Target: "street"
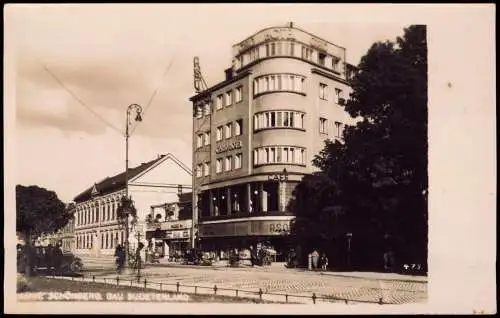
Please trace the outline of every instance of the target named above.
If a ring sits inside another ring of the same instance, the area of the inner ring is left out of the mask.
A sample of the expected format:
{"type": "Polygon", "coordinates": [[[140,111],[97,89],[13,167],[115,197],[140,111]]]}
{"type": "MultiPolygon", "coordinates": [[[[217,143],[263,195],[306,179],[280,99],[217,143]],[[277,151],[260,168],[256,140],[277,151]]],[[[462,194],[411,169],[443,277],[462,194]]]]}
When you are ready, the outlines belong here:
{"type": "MultiPolygon", "coordinates": [[[[256,292],[261,289],[265,299],[271,299],[283,301],[285,293],[293,301],[310,303],[312,294],[315,293],[320,303],[320,297],[332,297],[353,302],[372,302],[377,303],[382,298],[383,303],[390,304],[424,303],[427,298],[427,278],[383,273],[366,273],[354,272],[350,273],[320,272],[314,272],[297,269],[287,269],[280,263],[276,263],[269,267],[246,267],[232,268],[220,265],[208,267],[171,264],[147,265],[141,272],[140,284],[146,279],[149,284],[164,284],[164,288],[170,284],[175,288],[175,284],[179,281],[182,291],[193,292],[193,286],[198,286],[198,293],[206,292],[213,294],[213,286],[217,286],[219,295],[235,295],[235,289],[239,290],[239,295],[243,296],[244,291],[256,292]],[[296,298],[292,296],[306,296],[303,298],[296,298]],[[268,295],[274,293],[283,295],[268,295]],[[186,285],[191,287],[181,287],[186,285]]],[[[106,279],[110,282],[116,282],[117,275],[112,264],[92,263],[87,260],[84,275],[100,281],[106,279]]],[[[137,280],[137,271],[128,270],[120,276],[120,280],[137,280]]]]}

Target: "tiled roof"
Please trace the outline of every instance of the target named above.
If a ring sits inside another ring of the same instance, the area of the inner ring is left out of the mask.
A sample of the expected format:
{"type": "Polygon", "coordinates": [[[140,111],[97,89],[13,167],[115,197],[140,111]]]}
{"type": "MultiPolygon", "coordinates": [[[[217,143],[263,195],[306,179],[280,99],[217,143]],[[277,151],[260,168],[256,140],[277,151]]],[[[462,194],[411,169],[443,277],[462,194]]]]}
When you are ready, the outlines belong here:
{"type": "MultiPolygon", "coordinates": [[[[100,195],[102,195],[114,192],[125,187],[126,171],[112,177],[108,177],[98,183],[95,184],[95,186],[100,195]]],[[[142,164],[136,167],[128,169],[128,180],[130,180],[141,173],[145,171],[151,167],[159,161],[165,157],[165,155],[162,155],[157,158],[151,161],[142,164]]],[[[74,198],[74,202],[83,202],[89,200],[94,186],[92,186],[74,198]]]]}

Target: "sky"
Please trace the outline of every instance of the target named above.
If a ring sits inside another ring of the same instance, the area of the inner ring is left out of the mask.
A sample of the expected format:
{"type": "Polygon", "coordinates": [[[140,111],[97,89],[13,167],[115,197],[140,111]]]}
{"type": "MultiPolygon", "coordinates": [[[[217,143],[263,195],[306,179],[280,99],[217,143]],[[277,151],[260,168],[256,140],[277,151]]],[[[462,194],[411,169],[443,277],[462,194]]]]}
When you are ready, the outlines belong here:
{"type": "Polygon", "coordinates": [[[192,65],[194,56],[199,56],[202,73],[209,86],[224,80],[224,70],[231,65],[233,45],[265,27],[284,25],[291,20],[297,26],[346,48],[348,62],[356,64],[374,42],[388,39],[393,40],[402,33],[406,24],[339,23],[317,15],[323,5],[176,5],[163,5],[42,5],[21,7],[12,16],[15,28],[17,68],[16,93],[16,119],[17,175],[18,184],[28,185],[35,184],[55,191],[63,201],[68,202],[95,182],[124,170],[125,142],[124,136],[126,109],[131,103],[138,103],[145,109],[143,120],[134,130],[130,140],[130,167],[151,160],[159,154],[171,153],[191,167],[192,113],[189,98],[194,94],[192,65]],[[64,89],[63,85],[68,88],[73,94],[64,89]]]}
{"type": "Polygon", "coordinates": [[[142,121],[134,130],[130,140],[130,167],[156,158],[158,154],[172,153],[187,165],[191,166],[192,113],[189,99],[193,94],[193,56],[199,56],[202,73],[209,86],[224,80],[224,70],[231,65],[232,46],[265,27],[284,25],[291,20],[299,27],[346,48],[348,62],[356,64],[375,41],[395,40],[409,23],[370,22],[354,23],[352,15],[348,21],[336,14],[341,5],[244,4],[224,5],[217,4],[89,5],[28,5],[17,7],[10,16],[15,40],[16,72],[16,133],[17,183],[25,185],[35,184],[55,191],[63,201],[68,202],[95,182],[124,170],[125,144],[124,136],[126,109],[131,103],[139,103],[145,110],[142,121]]]}

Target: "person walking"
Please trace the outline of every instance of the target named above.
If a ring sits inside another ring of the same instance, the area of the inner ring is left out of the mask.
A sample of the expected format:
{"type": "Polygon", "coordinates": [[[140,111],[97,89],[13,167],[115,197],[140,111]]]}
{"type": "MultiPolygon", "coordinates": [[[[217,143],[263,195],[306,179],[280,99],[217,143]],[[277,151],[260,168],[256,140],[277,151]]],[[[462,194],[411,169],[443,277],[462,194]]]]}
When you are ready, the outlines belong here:
{"type": "Polygon", "coordinates": [[[314,250],[311,254],[312,262],[312,266],[314,270],[317,270],[318,268],[319,254],[317,250],[315,248],[314,250]]]}
{"type": "Polygon", "coordinates": [[[250,246],[250,256],[251,266],[254,267],[256,259],[256,256],[255,251],[253,247],[254,246],[250,246]]]}
{"type": "Polygon", "coordinates": [[[125,250],[119,243],[115,249],[115,253],[114,255],[116,258],[116,265],[117,271],[120,275],[123,270],[124,266],[125,254],[125,250]]]}
{"type": "Polygon", "coordinates": [[[322,271],[326,271],[328,264],[328,259],[325,253],[324,252],[320,258],[320,263],[322,271]]]}

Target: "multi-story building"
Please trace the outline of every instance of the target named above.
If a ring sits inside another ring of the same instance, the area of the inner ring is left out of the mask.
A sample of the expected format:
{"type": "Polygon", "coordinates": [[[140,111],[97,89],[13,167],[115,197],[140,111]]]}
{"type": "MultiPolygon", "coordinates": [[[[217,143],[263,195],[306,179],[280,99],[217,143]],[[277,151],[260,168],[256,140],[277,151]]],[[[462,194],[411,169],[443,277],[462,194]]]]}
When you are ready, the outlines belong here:
{"type": "Polygon", "coordinates": [[[193,187],[194,221],[198,228],[197,234],[203,249],[225,250],[229,248],[245,248],[263,242],[271,243],[278,251],[284,252],[288,247],[287,236],[294,216],[287,208],[294,188],[304,175],[312,173],[315,169],[310,161],[323,148],[325,139],[341,139],[344,125],[354,122],[341,106],[350,92],[349,80],[356,68],[346,62],[346,49],[295,27],[291,23],[285,27],[272,27],[261,30],[233,47],[233,66],[226,71],[225,80],[198,93],[189,99],[193,104],[193,168],[195,172],[193,187]]]}
{"type": "MultiPolygon", "coordinates": [[[[75,238],[77,254],[95,256],[112,255],[117,244],[123,244],[125,240],[125,231],[117,220],[117,209],[121,199],[126,193],[126,173],[124,172],[112,177],[108,177],[89,188],[74,198],[75,206],[75,238]]],[[[132,248],[138,240],[145,241],[146,235],[146,217],[149,213],[151,205],[159,204],[175,200],[179,191],[191,192],[192,170],[171,154],[159,155],[156,159],[129,169],[128,174],[128,182],[129,194],[133,201],[137,212],[138,225],[130,231],[129,242],[132,248]]]]}
{"type": "Polygon", "coordinates": [[[168,255],[170,257],[182,255],[185,250],[191,248],[192,222],[192,192],[187,193],[178,193],[178,201],[151,206],[151,211],[148,217],[146,238],[152,241],[156,251],[163,257],[168,255]]]}

